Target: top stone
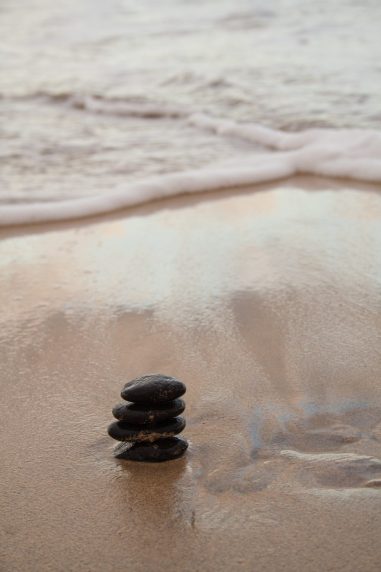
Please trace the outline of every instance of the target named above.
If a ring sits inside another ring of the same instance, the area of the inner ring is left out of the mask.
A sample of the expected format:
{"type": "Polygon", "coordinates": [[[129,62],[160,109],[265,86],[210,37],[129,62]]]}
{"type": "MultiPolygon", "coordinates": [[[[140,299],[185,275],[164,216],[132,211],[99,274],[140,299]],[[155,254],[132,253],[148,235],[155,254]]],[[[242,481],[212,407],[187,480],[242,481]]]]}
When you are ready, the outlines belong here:
{"type": "Polygon", "coordinates": [[[150,374],[135,379],[125,384],[120,396],[125,400],[137,403],[148,404],[155,404],[167,402],[175,399],[183,395],[186,391],[185,384],[175,378],[159,374],[150,374]]]}

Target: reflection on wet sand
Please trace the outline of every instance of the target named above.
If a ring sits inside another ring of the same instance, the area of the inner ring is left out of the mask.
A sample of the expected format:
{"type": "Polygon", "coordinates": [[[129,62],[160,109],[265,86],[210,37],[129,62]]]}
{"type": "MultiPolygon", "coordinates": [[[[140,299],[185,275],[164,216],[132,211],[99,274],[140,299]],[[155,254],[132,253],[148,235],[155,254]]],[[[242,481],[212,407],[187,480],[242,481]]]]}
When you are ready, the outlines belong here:
{"type": "Polygon", "coordinates": [[[3,493],[0,504],[4,522],[1,541],[7,548],[3,561],[7,570],[51,570],[60,562],[69,570],[111,571],[121,567],[139,572],[145,570],[236,570],[307,570],[334,569],[378,571],[379,553],[381,454],[381,415],[380,358],[377,335],[380,326],[378,257],[381,237],[375,214],[381,211],[379,195],[352,187],[331,191],[326,187],[309,192],[288,186],[261,193],[224,194],[199,201],[183,197],[156,211],[151,205],[131,212],[125,219],[116,217],[83,226],[63,225],[44,232],[2,231],[0,297],[8,302],[0,315],[0,355],[3,398],[0,408],[5,430],[0,446],[3,493]],[[175,375],[188,384],[185,436],[191,444],[185,458],[160,465],[131,464],[113,459],[113,444],[105,433],[121,383],[140,374],[154,371],[175,375]]]}
{"type": "Polygon", "coordinates": [[[181,458],[169,464],[151,465],[118,461],[119,469],[115,482],[121,505],[126,507],[126,526],[132,518],[136,527],[143,530],[151,529],[157,531],[163,530],[168,533],[177,534],[182,528],[192,526],[193,511],[192,500],[192,492],[194,485],[190,469],[187,465],[187,459],[181,458]]]}

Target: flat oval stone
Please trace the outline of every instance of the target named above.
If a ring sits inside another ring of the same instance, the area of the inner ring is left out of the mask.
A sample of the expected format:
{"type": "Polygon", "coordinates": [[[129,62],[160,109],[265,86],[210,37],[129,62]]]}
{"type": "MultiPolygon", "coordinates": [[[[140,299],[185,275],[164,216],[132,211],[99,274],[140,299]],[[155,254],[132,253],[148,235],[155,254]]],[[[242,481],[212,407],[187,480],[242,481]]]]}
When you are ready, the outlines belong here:
{"type": "Polygon", "coordinates": [[[180,397],[186,392],[186,388],[185,384],[175,378],[159,374],[150,374],[135,379],[125,384],[120,396],[128,401],[145,404],[153,404],[162,403],[173,400],[180,397]]]}
{"type": "Polygon", "coordinates": [[[173,418],[181,414],[185,408],[185,402],[181,399],[176,399],[161,405],[152,406],[133,403],[122,403],[115,406],[112,411],[115,418],[121,421],[125,421],[131,423],[141,425],[163,422],[173,418]]]}
{"type": "Polygon", "coordinates": [[[145,426],[137,425],[122,421],[112,423],[108,428],[108,434],[113,438],[119,441],[136,442],[153,442],[161,438],[167,437],[171,437],[181,432],[186,427],[185,419],[181,417],[177,417],[166,422],[145,426]]]}
{"type": "Polygon", "coordinates": [[[188,448],[188,442],[182,439],[173,437],[171,438],[162,438],[152,443],[121,443],[115,448],[114,455],[116,458],[120,459],[143,462],[162,462],[176,459],[182,456],[188,448]]]}

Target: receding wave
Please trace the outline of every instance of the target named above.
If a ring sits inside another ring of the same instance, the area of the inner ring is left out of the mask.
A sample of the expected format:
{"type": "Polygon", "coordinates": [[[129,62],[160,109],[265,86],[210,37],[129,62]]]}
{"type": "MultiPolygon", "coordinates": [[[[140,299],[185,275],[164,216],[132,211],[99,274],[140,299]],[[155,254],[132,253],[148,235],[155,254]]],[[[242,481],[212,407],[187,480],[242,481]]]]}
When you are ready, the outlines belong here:
{"type": "MultiPolygon", "coordinates": [[[[253,152],[244,155],[242,159],[233,159],[222,164],[152,177],[132,183],[103,195],[81,197],[67,200],[11,204],[0,207],[0,226],[75,219],[109,212],[137,205],[154,200],[186,193],[193,193],[245,186],[279,179],[297,174],[306,174],[353,179],[368,182],[381,183],[381,132],[369,130],[353,129],[314,129],[293,133],[289,133],[250,123],[242,124],[231,121],[215,119],[204,115],[188,115],[179,113],[178,117],[201,129],[211,130],[219,136],[240,138],[253,144],[253,152]]],[[[104,100],[98,102],[93,96],[91,104],[100,108],[105,104],[104,100]]]]}

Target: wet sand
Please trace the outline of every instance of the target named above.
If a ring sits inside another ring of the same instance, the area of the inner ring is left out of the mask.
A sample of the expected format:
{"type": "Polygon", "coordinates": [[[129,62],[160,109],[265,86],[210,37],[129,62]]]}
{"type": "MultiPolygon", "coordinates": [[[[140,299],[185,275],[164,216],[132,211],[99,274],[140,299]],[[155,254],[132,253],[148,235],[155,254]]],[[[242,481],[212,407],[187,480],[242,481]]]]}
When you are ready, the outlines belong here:
{"type": "Polygon", "coordinates": [[[252,191],[227,192],[163,201],[107,217],[82,222],[9,229],[0,231],[0,321],[1,405],[1,569],[5,571],[216,571],[317,572],[322,570],[376,572],[380,565],[381,485],[380,231],[381,195],[370,185],[299,178],[252,191]],[[114,444],[105,432],[123,383],[138,374],[157,371],[177,376],[188,385],[185,435],[191,446],[184,459],[159,465],[134,464],[113,459],[114,444]]]}

